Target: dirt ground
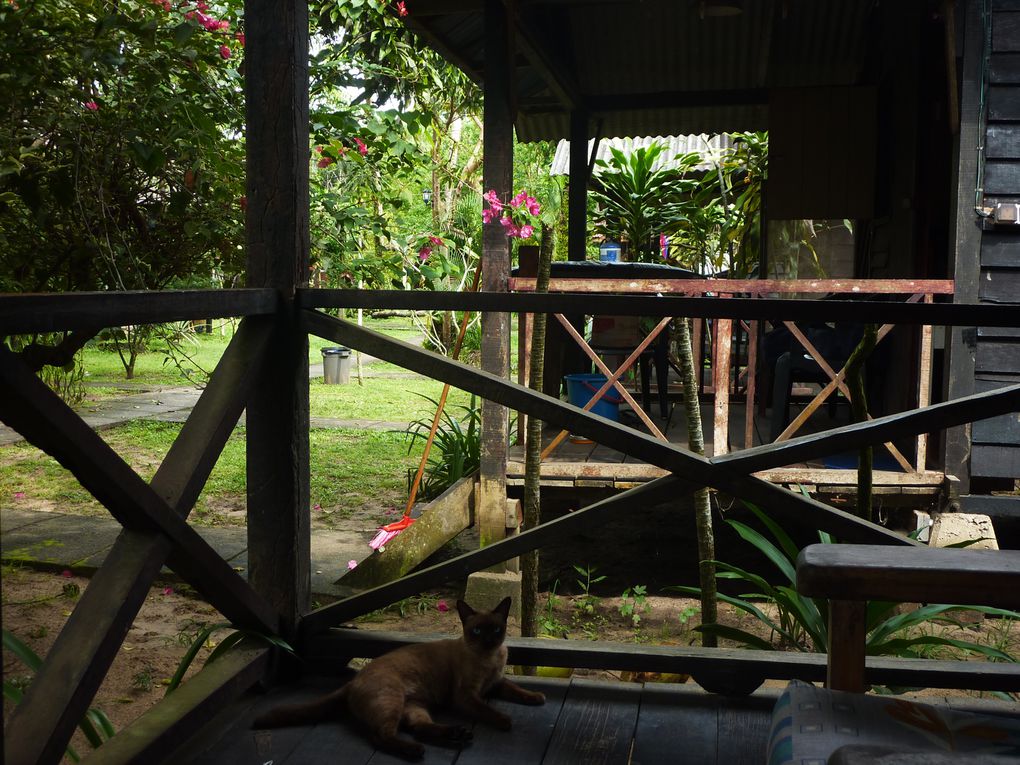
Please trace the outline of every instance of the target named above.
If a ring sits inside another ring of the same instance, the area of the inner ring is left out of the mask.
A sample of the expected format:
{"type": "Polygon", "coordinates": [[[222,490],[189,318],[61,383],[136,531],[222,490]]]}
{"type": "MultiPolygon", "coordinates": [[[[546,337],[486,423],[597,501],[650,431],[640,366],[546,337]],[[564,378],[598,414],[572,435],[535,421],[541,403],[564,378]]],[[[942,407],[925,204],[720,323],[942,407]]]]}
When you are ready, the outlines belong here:
{"type": "MultiPolygon", "coordinates": [[[[93,704],[108,716],[118,731],[165,696],[166,685],[202,627],[224,620],[214,609],[181,585],[160,585],[152,588],[93,704]]],[[[683,646],[700,644],[700,635],[692,629],[700,623],[697,600],[649,595],[638,591],[619,597],[542,594],[540,624],[544,632],[554,637],[683,646]]],[[[85,578],[5,565],[2,578],[3,626],[44,657],[90,581],[85,578]]],[[[455,606],[457,592],[434,592],[410,598],[359,620],[360,627],[370,629],[452,634],[460,631],[455,606]]],[[[945,635],[1002,647],[1014,655],[1020,655],[1020,624],[998,619],[988,619],[945,631],[945,635]]],[[[719,617],[723,623],[751,630],[765,639],[770,637],[760,623],[723,603],[719,617]]],[[[32,675],[16,657],[4,650],[4,679],[25,689],[32,675]]],[[[683,680],[672,676],[664,678],[579,670],[574,674],[626,680],[683,680]]],[[[229,630],[216,632],[200,651],[191,675],[229,630]]],[[[71,743],[80,753],[90,749],[79,731],[71,743]]],[[[5,700],[5,721],[13,705],[5,700]]],[[[954,658],[960,655],[945,653],[933,658],[954,658]]]]}

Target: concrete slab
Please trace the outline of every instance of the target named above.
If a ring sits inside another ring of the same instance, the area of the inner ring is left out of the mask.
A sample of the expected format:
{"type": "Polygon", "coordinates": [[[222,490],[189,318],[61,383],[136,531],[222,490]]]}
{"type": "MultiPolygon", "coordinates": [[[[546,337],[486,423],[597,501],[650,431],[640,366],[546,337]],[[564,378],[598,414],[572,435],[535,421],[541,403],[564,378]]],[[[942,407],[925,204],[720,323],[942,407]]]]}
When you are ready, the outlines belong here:
{"type": "Polygon", "coordinates": [[[120,530],[118,522],[101,519],[51,513],[52,517],[4,534],[0,539],[0,550],[5,561],[34,562],[51,568],[62,567],[82,570],[85,561],[109,549],[120,530]]]}
{"type": "Polygon", "coordinates": [[[6,534],[16,529],[32,524],[37,523],[51,516],[51,513],[29,510],[22,510],[14,508],[0,508],[0,533],[6,534]]]}

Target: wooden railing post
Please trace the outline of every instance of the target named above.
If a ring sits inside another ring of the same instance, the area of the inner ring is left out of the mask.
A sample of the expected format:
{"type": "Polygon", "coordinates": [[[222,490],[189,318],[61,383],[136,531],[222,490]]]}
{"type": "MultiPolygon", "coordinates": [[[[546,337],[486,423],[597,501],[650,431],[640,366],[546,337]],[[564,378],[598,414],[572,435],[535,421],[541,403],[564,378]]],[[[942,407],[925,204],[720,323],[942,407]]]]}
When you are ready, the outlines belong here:
{"type": "Polygon", "coordinates": [[[307,283],[309,269],[308,36],[308,10],[306,0],[245,0],[246,50],[245,66],[247,169],[247,205],[246,226],[248,286],[275,287],[282,298],[265,378],[257,386],[247,410],[247,478],[250,583],[280,611],[285,632],[291,631],[308,606],[310,587],[310,559],[308,433],[308,339],[299,328],[293,305],[294,289],[307,283]]]}

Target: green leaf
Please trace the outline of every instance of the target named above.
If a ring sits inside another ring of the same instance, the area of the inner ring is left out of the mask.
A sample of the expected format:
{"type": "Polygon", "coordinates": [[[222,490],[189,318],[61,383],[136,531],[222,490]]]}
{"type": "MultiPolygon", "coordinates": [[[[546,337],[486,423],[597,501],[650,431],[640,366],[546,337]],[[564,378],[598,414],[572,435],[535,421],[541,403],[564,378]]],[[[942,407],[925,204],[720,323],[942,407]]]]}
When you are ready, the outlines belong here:
{"type": "Polygon", "coordinates": [[[213,633],[219,630],[228,628],[232,625],[227,622],[213,623],[200,631],[180,661],[176,670],[167,687],[165,695],[168,695],[177,688],[202,647],[213,633]]]}
{"type": "Polygon", "coordinates": [[[42,664],[42,659],[30,648],[18,638],[6,629],[2,630],[3,647],[10,652],[30,669],[34,672],[38,672],[42,664]]]}
{"type": "Polygon", "coordinates": [[[173,37],[175,45],[181,46],[188,42],[198,29],[198,26],[188,21],[184,21],[177,25],[173,31],[173,37]]]}
{"type": "Polygon", "coordinates": [[[748,646],[755,649],[766,650],[775,650],[775,646],[763,638],[741,629],[714,623],[709,623],[696,626],[693,631],[711,634],[721,638],[731,640],[748,646]]]}

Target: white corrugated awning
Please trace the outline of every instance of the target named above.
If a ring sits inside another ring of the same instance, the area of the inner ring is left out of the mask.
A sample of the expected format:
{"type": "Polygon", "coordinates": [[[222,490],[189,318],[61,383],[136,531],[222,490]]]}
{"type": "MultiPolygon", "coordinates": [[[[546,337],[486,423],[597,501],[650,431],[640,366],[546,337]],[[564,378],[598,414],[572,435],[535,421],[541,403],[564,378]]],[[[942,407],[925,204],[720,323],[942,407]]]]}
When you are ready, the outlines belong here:
{"type": "MultiPolygon", "coordinates": [[[[711,136],[704,134],[678,136],[600,139],[597,159],[608,161],[611,157],[610,147],[620,150],[625,154],[629,154],[635,150],[655,143],[666,144],[666,149],[659,156],[654,166],[656,170],[674,165],[674,159],[677,155],[695,152],[702,155],[707,160],[696,166],[695,170],[707,170],[715,168],[715,161],[719,156],[733,145],[732,139],[726,134],[711,136]]],[[[570,141],[560,140],[557,146],[550,173],[552,175],[569,175],[570,141]]],[[[587,143],[587,150],[590,155],[594,138],[587,143]]]]}

